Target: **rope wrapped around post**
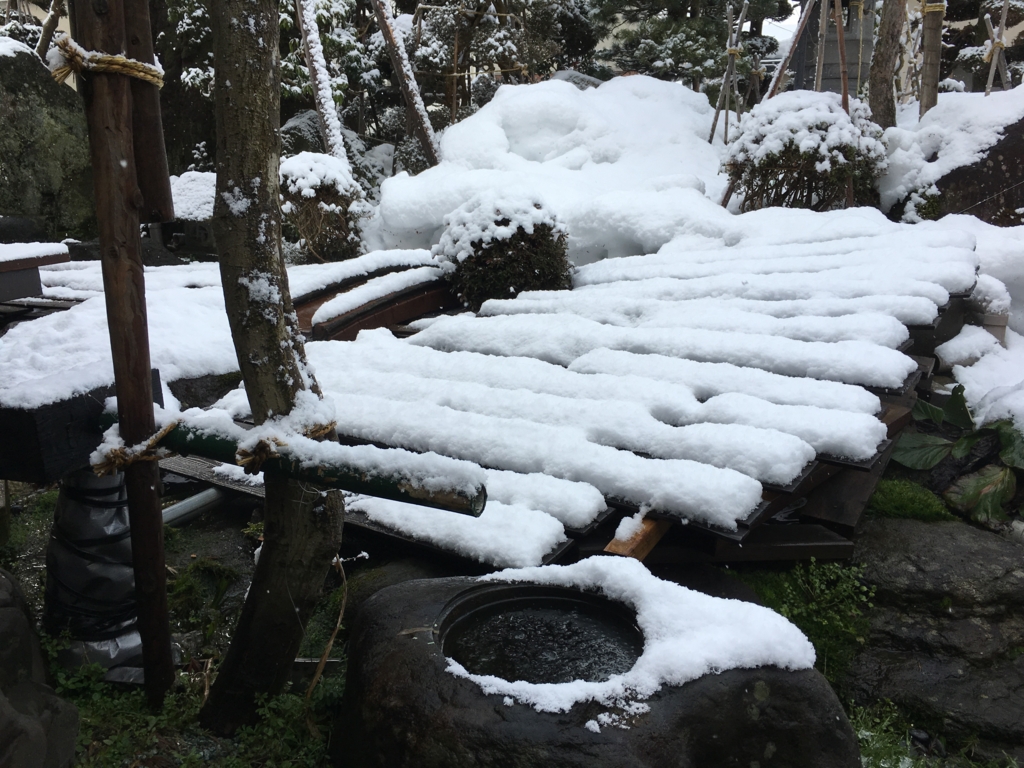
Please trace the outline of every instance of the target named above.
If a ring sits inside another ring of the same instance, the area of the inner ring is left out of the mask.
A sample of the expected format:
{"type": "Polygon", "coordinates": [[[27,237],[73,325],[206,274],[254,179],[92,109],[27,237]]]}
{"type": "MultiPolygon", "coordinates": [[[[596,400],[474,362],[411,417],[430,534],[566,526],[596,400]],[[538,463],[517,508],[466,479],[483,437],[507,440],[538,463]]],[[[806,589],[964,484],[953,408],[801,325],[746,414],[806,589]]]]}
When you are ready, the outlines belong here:
{"type": "Polygon", "coordinates": [[[107,451],[102,461],[93,465],[93,471],[98,476],[104,476],[124,469],[132,464],[142,461],[156,461],[167,456],[171,453],[157,445],[179,424],[176,420],[168,424],[155,434],[140,448],[136,447],[118,446],[107,451]]]}
{"type": "Polygon", "coordinates": [[[58,83],[64,83],[72,73],[79,74],[87,71],[123,75],[136,78],[154,85],[158,88],[163,88],[163,71],[155,66],[119,55],[110,55],[86,50],[67,35],[55,43],[64,63],[51,73],[58,83]]]}

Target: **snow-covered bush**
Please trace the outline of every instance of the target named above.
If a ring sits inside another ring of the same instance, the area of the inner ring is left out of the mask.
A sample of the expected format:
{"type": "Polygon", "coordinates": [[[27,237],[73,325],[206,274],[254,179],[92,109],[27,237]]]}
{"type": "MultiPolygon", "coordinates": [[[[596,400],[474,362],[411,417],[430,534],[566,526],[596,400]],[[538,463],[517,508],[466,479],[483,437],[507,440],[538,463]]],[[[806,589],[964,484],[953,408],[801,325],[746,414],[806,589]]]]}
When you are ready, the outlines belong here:
{"type": "Polygon", "coordinates": [[[366,214],[363,192],[353,178],[349,164],[333,156],[308,152],[303,152],[281,161],[280,182],[284,225],[293,229],[305,243],[308,253],[319,261],[335,261],[356,256],[360,249],[359,222],[366,214]]]}
{"type": "Polygon", "coordinates": [[[861,203],[873,203],[876,196],[873,185],[886,166],[886,151],[881,141],[882,129],[870,120],[870,111],[865,103],[851,97],[849,115],[843,110],[839,93],[792,91],[761,102],[742,118],[740,136],[729,147],[724,163],[737,192],[743,195],[742,209],[749,210],[778,206],[821,211],[836,207],[845,200],[848,183],[852,180],[855,199],[861,203]]]}
{"type": "Polygon", "coordinates": [[[573,268],[567,257],[567,238],[564,228],[548,208],[532,197],[489,193],[476,196],[444,218],[445,228],[439,243],[431,250],[433,255],[445,268],[448,279],[464,304],[477,311],[485,300],[496,298],[513,298],[522,291],[567,289],[571,287],[573,268]]]}

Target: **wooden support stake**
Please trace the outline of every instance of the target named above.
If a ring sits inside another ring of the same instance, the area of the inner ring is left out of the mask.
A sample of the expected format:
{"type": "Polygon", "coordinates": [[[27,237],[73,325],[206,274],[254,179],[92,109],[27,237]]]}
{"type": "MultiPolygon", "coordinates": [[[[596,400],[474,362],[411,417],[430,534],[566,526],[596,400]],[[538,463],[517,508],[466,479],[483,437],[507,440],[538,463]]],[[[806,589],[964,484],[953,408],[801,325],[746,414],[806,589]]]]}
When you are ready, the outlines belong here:
{"type": "Polygon", "coordinates": [[[937,104],[938,86],[940,69],[941,43],[945,6],[945,2],[929,2],[925,0],[923,8],[922,37],[922,48],[923,58],[920,85],[920,109],[919,114],[922,118],[927,111],[937,104]]]}
{"type": "MultiPolygon", "coordinates": [[[[127,76],[113,73],[87,73],[78,80],[84,100],[89,136],[101,250],[101,263],[118,405],[121,438],[130,446],[149,440],[155,431],[148,332],[139,222],[144,199],[137,182],[132,124],[132,86],[127,76]]],[[[168,623],[162,516],[158,493],[159,471],[156,462],[142,460],[125,468],[138,616],[138,628],[142,642],[146,694],[151,707],[159,707],[174,678],[168,623]]],[[[122,0],[95,3],[73,0],[70,8],[76,40],[86,49],[118,54],[127,50],[125,8],[122,0]]]]}
{"type": "Polygon", "coordinates": [[[801,37],[807,25],[815,6],[816,0],[808,0],[806,7],[786,55],[774,73],[767,93],[764,99],[769,99],[776,95],[781,87],[783,76],[792,60],[801,37]]]}
{"type": "Polygon", "coordinates": [[[404,48],[395,33],[391,11],[387,4],[388,0],[370,0],[390,58],[395,77],[398,81],[414,131],[429,162],[433,166],[439,165],[440,159],[436,139],[404,48]]]}
{"type": "MultiPolygon", "coordinates": [[[[729,103],[730,89],[736,90],[736,97],[738,103],[738,87],[734,85],[735,70],[739,39],[739,33],[744,22],[750,0],[744,0],[736,28],[733,27],[732,11],[731,6],[726,6],[727,22],[729,30],[728,39],[728,61],[717,103],[709,138],[709,144],[713,141],[719,117],[724,107],[725,113],[725,119],[723,137],[724,141],[728,144],[729,103]]],[[[737,111],[739,107],[737,102],[737,111]]]]}

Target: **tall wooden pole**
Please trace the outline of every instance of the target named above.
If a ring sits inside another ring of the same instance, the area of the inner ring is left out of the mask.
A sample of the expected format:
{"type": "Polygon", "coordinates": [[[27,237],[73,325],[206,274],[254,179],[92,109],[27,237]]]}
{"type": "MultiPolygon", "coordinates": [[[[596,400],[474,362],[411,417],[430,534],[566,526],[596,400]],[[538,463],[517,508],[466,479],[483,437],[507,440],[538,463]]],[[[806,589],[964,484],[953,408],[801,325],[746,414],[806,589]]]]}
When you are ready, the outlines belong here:
{"type": "Polygon", "coordinates": [[[921,74],[920,97],[920,116],[924,116],[926,112],[937,104],[938,88],[941,60],[941,43],[945,6],[944,2],[929,2],[925,0],[923,8],[922,39],[923,60],[921,74]]]}
{"type": "Polygon", "coordinates": [[[765,99],[769,99],[777,94],[781,86],[785,72],[792,60],[798,44],[811,16],[815,6],[815,0],[808,0],[796,31],[790,43],[789,49],[784,59],[778,66],[770,83],[765,99]]]}
{"type": "Polygon", "coordinates": [[[819,25],[816,58],[815,83],[814,90],[819,93],[822,88],[822,81],[823,77],[825,48],[827,35],[828,17],[828,0],[823,0],[819,12],[819,25]]]}
{"type": "MultiPolygon", "coordinates": [[[[137,181],[135,144],[132,127],[132,85],[126,75],[107,73],[85,73],[78,81],[85,102],[101,250],[101,264],[116,387],[121,438],[128,446],[146,442],[155,433],[151,369],[139,222],[145,199],[137,181]]],[[[146,691],[150,706],[159,707],[174,678],[168,623],[162,516],[158,493],[159,473],[156,462],[140,461],[125,467],[139,629],[142,642],[146,691]]],[[[116,54],[127,51],[125,8],[122,0],[98,2],[72,1],[70,10],[77,42],[87,50],[116,54]]],[[[148,145],[145,151],[162,153],[164,147],[148,145]]]]}

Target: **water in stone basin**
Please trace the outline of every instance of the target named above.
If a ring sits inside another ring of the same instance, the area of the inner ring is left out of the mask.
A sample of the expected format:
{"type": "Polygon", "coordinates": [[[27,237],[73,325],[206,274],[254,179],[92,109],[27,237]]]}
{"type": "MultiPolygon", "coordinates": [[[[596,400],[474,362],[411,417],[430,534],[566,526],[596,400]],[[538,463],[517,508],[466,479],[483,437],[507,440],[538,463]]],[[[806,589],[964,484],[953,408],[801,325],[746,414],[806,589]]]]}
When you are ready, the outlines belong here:
{"type": "Polygon", "coordinates": [[[534,598],[499,602],[474,611],[453,626],[444,638],[444,653],[457,661],[473,674],[490,675],[513,681],[520,680],[532,683],[564,683],[576,680],[601,681],[630,669],[643,650],[642,635],[636,627],[618,614],[584,602],[554,598],[534,598]]]}

